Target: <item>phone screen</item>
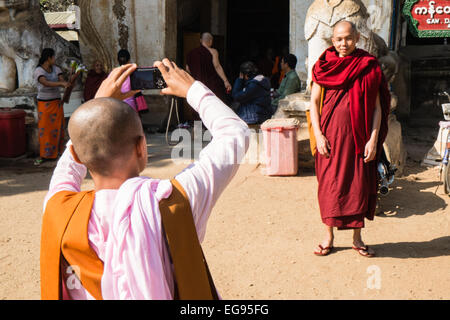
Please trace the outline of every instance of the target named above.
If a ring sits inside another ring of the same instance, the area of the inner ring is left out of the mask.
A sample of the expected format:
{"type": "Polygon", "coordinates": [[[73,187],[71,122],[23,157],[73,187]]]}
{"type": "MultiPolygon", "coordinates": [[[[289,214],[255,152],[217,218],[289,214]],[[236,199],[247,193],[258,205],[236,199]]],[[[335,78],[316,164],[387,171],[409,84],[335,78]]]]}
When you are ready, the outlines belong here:
{"type": "Polygon", "coordinates": [[[166,87],[165,82],[158,68],[152,68],[140,68],[136,69],[136,71],[132,73],[130,77],[131,85],[131,89],[134,90],[158,89],[162,89],[166,87]]]}

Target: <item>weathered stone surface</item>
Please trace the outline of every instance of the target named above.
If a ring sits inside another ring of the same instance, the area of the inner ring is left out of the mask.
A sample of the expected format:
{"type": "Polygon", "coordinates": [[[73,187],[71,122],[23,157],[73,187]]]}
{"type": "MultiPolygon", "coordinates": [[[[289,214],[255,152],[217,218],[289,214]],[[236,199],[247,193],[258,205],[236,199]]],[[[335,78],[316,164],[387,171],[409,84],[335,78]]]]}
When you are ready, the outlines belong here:
{"type": "Polygon", "coordinates": [[[16,81],[17,73],[15,64],[14,60],[8,57],[4,56],[0,56],[0,92],[11,92],[15,90],[16,86],[16,81]]]}
{"type": "Polygon", "coordinates": [[[75,46],[61,38],[52,30],[48,26],[40,9],[38,0],[13,0],[5,2],[0,2],[0,56],[7,58],[2,58],[0,73],[0,83],[4,83],[7,78],[17,79],[14,71],[16,69],[18,88],[10,82],[0,86],[5,91],[13,91],[17,89],[18,92],[35,91],[35,83],[32,75],[38,63],[39,58],[43,48],[48,47],[52,48],[56,51],[57,64],[64,69],[69,70],[71,60],[80,60],[79,50],[75,46]]]}
{"type": "Polygon", "coordinates": [[[306,120],[301,123],[299,130],[297,138],[298,142],[299,157],[299,161],[300,171],[302,168],[315,169],[315,160],[311,152],[310,141],[310,137],[308,128],[306,120]]]}
{"type": "MultiPolygon", "coordinates": [[[[164,96],[152,94],[153,95],[145,95],[146,102],[149,109],[148,113],[142,115],[142,120],[143,124],[147,127],[152,127],[157,129],[161,131],[165,131],[168,119],[171,103],[171,98],[167,96],[164,96]]],[[[177,125],[177,117],[175,111],[175,107],[174,105],[173,116],[172,114],[171,124],[177,125]]],[[[181,117],[182,106],[179,102],[178,106],[179,114],[181,117]]]]}
{"type": "Polygon", "coordinates": [[[91,65],[97,58],[105,64],[106,69],[109,70],[118,65],[117,58],[117,52],[121,49],[126,49],[130,52],[132,61],[140,66],[152,66],[154,61],[167,57],[171,59],[176,59],[177,23],[177,0],[154,0],[150,1],[128,0],[116,0],[112,1],[106,0],[80,0],[81,20],[80,46],[84,64],[91,65]]]}
{"type": "Polygon", "coordinates": [[[285,99],[280,100],[279,105],[279,107],[283,109],[283,111],[294,111],[305,112],[310,109],[309,108],[310,100],[310,96],[303,93],[296,93],[286,97],[285,99]]]}
{"type": "Polygon", "coordinates": [[[308,42],[305,37],[304,28],[306,16],[305,12],[306,13],[309,7],[314,0],[295,0],[290,2],[290,52],[296,55],[298,62],[296,70],[302,82],[306,82],[308,73],[306,64],[308,55],[308,42]]]}
{"type": "Polygon", "coordinates": [[[392,12],[393,12],[393,5],[392,0],[362,0],[366,7],[369,15],[368,26],[372,31],[378,35],[388,44],[390,39],[392,12]]]}
{"type": "Polygon", "coordinates": [[[398,170],[396,173],[397,177],[403,174],[404,165],[406,164],[407,154],[403,141],[402,136],[402,131],[401,124],[397,120],[395,115],[391,114],[389,117],[388,128],[389,126],[389,131],[385,141],[384,148],[388,159],[392,164],[396,166],[398,170]]]}
{"type": "MultiPolygon", "coordinates": [[[[80,46],[84,63],[89,66],[97,59],[104,63],[105,69],[109,71],[118,65],[117,58],[117,52],[121,49],[127,49],[130,53],[132,62],[140,66],[152,66],[154,62],[166,57],[176,61],[177,31],[177,0],[154,0],[150,1],[134,0],[116,0],[112,1],[106,0],[80,0],[79,4],[82,18],[81,23],[80,46]]],[[[143,121],[145,125],[160,128],[164,127],[170,105],[170,99],[161,97],[156,93],[144,93],[150,112],[143,115],[143,121]]],[[[189,18],[189,12],[186,11],[187,19],[189,18]]]]}
{"type": "Polygon", "coordinates": [[[310,100],[310,95],[307,93],[296,93],[286,97],[286,98],[279,101],[279,106],[276,112],[273,117],[274,119],[279,118],[296,118],[302,123],[306,122],[306,111],[309,110],[310,100]]]}
{"type": "Polygon", "coordinates": [[[32,93],[24,93],[19,95],[15,95],[15,94],[10,93],[8,94],[4,94],[0,96],[0,108],[14,108],[18,106],[27,106],[29,107],[23,109],[29,112],[33,112],[36,107],[36,95],[32,93]]]}

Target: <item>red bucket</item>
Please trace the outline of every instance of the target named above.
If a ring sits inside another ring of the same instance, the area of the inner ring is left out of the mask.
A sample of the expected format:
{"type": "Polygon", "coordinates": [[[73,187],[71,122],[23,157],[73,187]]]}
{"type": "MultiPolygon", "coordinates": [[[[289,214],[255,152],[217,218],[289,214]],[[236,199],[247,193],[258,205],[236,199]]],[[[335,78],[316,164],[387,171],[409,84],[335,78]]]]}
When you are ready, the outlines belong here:
{"type": "Polygon", "coordinates": [[[26,151],[26,139],[25,116],[26,115],[25,111],[18,109],[12,109],[8,108],[2,109],[0,107],[0,157],[7,158],[14,158],[24,154],[26,151]]]}

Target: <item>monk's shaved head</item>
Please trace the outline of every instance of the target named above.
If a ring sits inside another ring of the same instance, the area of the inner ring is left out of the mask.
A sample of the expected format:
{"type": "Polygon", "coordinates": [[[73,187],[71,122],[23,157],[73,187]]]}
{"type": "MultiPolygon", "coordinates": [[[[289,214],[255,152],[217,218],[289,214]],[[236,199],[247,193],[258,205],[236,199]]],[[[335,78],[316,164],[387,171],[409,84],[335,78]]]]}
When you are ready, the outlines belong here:
{"type": "Polygon", "coordinates": [[[123,102],[112,98],[99,98],[87,102],[78,108],[71,117],[68,128],[70,137],[72,141],[74,150],[81,162],[90,170],[103,175],[109,174],[115,165],[120,164],[120,161],[126,159],[131,155],[138,140],[144,135],[141,122],[137,114],[130,106],[123,102]]]}
{"type": "Polygon", "coordinates": [[[335,24],[335,25],[333,28],[333,34],[339,28],[346,28],[344,27],[350,28],[350,32],[354,35],[357,35],[358,33],[357,27],[356,26],[353,22],[345,20],[342,20],[335,24]]]}
{"type": "Polygon", "coordinates": [[[213,39],[213,37],[211,33],[207,32],[203,33],[201,36],[201,40],[204,41],[212,41],[213,39]]]}
{"type": "Polygon", "coordinates": [[[331,39],[334,46],[340,57],[345,57],[353,53],[356,49],[356,45],[359,41],[360,37],[355,24],[349,21],[341,20],[334,26],[333,31],[333,35],[331,39]]]}

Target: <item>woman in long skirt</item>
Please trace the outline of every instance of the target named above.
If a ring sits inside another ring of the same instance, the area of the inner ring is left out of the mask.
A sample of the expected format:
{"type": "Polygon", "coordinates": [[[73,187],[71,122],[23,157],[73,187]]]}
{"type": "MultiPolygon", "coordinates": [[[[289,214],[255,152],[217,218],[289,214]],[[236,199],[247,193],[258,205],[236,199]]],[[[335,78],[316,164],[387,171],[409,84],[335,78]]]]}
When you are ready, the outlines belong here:
{"type": "Polygon", "coordinates": [[[54,50],[50,48],[45,48],[42,52],[39,64],[34,73],[34,78],[37,82],[38,96],[37,94],[38,106],[38,122],[40,153],[40,157],[35,161],[35,165],[39,165],[44,161],[57,159],[58,155],[62,153],[64,145],[64,114],[63,105],[61,99],[60,87],[66,88],[70,84],[64,80],[61,69],[55,65],[56,59],[54,50]]]}

